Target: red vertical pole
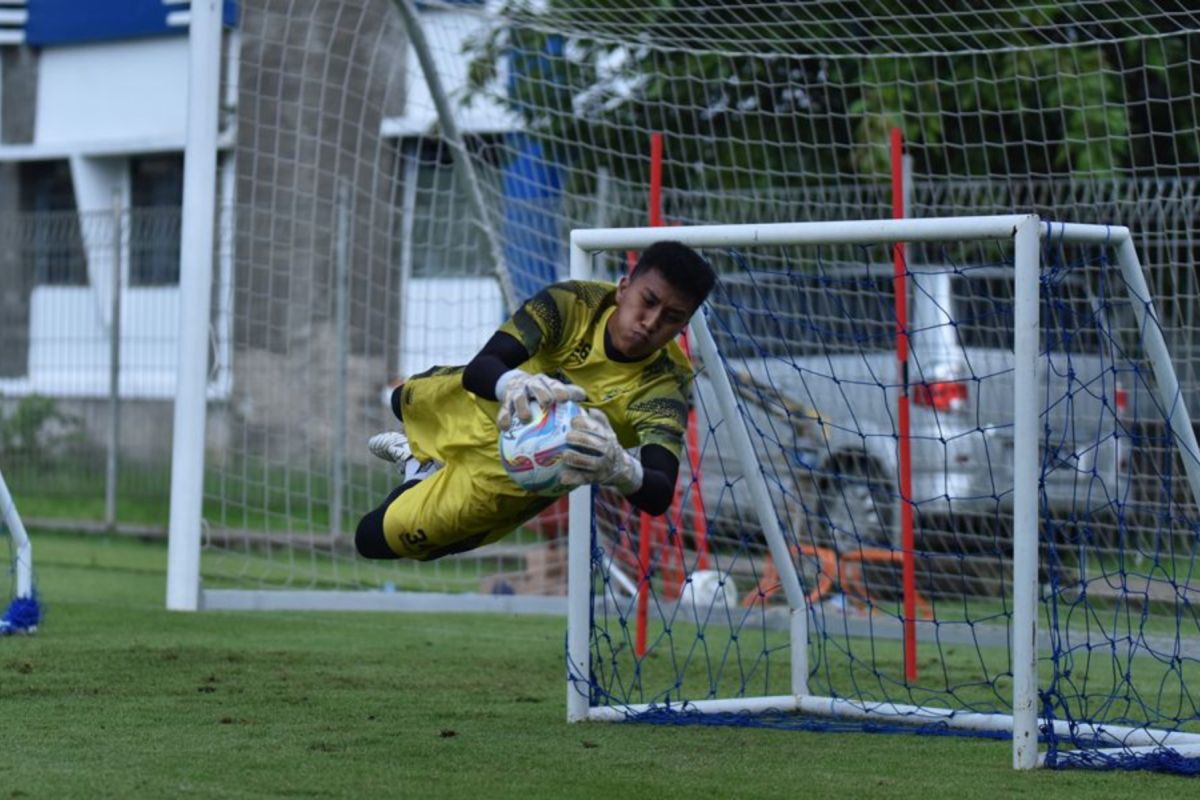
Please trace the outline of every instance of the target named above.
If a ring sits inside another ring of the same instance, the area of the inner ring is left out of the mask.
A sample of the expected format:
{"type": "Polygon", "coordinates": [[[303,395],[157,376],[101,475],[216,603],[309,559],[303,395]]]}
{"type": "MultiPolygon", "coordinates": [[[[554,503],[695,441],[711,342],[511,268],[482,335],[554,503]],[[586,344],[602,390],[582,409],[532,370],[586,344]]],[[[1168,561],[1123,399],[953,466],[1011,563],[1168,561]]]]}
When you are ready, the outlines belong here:
{"type": "MultiPolygon", "coordinates": [[[[635,652],[640,657],[645,653],[649,598],[650,563],[653,542],[662,543],[661,558],[664,565],[663,576],[669,591],[677,589],[686,576],[686,567],[681,539],[673,552],[666,547],[667,531],[665,518],[656,518],[640,513],[638,558],[639,572],[635,652]],[[672,571],[665,568],[667,559],[678,559],[672,571]]],[[[700,487],[700,458],[695,410],[690,408],[688,417],[686,447],[694,486],[691,494],[695,518],[695,536],[697,551],[697,569],[707,568],[708,558],[707,527],[700,487]]],[[[650,172],[648,206],[648,219],[650,227],[662,227],[665,223],[662,208],[662,185],[663,137],[660,132],[651,133],[650,148],[650,172]]],[[[682,527],[681,494],[677,484],[673,504],[677,531],[682,527]]],[[[690,358],[690,349],[685,331],[680,345],[690,358]]]]}
{"type": "Polygon", "coordinates": [[[662,175],[663,141],[662,133],[655,132],[650,135],[650,173],[648,218],[650,227],[659,227],[663,225],[662,204],[662,175]]]}
{"type": "MultiPolygon", "coordinates": [[[[904,663],[906,679],[910,682],[917,680],[917,648],[915,622],[916,604],[911,466],[910,415],[908,368],[909,341],[908,335],[905,243],[896,241],[893,248],[894,286],[896,313],[896,351],[900,391],[898,399],[898,475],[899,481],[902,567],[904,663]]],[[[902,220],[906,214],[904,203],[904,160],[902,131],[894,127],[891,132],[892,198],[893,218],[902,220]]]]}
{"type": "MultiPolygon", "coordinates": [[[[647,633],[651,550],[651,539],[656,536],[658,525],[652,516],[640,512],[639,517],[638,568],[639,572],[635,648],[635,653],[639,658],[645,654],[647,633]]],[[[661,205],[663,141],[661,133],[656,132],[651,134],[650,145],[650,171],[648,205],[648,215],[650,227],[662,226],[662,210],[661,205]]]]}

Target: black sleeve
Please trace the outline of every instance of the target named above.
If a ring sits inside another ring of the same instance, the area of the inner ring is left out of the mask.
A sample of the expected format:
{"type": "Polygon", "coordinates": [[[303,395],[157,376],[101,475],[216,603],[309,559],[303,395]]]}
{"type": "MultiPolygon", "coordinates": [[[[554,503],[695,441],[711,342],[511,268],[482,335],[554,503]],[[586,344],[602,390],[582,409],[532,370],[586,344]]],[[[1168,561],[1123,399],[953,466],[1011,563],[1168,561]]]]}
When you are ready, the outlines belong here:
{"type": "Polygon", "coordinates": [[[495,387],[498,380],[504,373],[519,366],[530,358],[530,354],[518,339],[498,330],[464,369],[462,382],[465,389],[487,400],[496,400],[495,387]]]}
{"type": "Polygon", "coordinates": [[[679,461],[669,450],[659,445],[649,444],[641,448],[641,461],[643,468],[643,484],[639,490],[626,498],[641,510],[655,516],[663,514],[670,508],[673,498],[679,470],[679,461]]]}
{"type": "MultiPolygon", "coordinates": [[[[497,331],[466,367],[463,373],[463,386],[472,393],[489,400],[495,400],[495,384],[503,373],[519,366],[530,358],[529,352],[514,336],[497,331]]],[[[679,461],[670,451],[661,445],[649,444],[641,448],[641,461],[643,468],[643,483],[641,489],[626,498],[641,510],[656,516],[664,513],[670,508],[679,471],[679,461]]]]}

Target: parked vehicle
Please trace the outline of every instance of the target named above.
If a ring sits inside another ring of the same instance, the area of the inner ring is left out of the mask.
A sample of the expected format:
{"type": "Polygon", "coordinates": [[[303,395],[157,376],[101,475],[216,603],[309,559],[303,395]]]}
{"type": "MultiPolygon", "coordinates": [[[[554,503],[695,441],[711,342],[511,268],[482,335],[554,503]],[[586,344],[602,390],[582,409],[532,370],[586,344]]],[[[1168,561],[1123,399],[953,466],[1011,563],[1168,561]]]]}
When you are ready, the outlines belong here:
{"type": "MultiPolygon", "coordinates": [[[[723,278],[713,297],[711,326],[731,370],[744,374],[743,384],[768,388],[749,419],[769,432],[755,442],[772,475],[785,469],[799,484],[795,497],[812,499],[806,514],[818,516],[825,540],[841,550],[899,543],[899,402],[904,382],[897,351],[894,281],[891,266],[828,267],[810,274],[723,278]],[[801,410],[791,440],[771,411],[786,406],[801,410]]],[[[918,526],[958,535],[973,522],[990,526],[1010,512],[1013,496],[1013,272],[1003,267],[912,267],[907,277],[909,438],[911,443],[911,496],[918,526]],[[935,518],[952,524],[928,525],[935,518]]],[[[1042,506],[1052,515],[1093,514],[1111,506],[1121,495],[1129,468],[1128,438],[1120,435],[1127,397],[1114,367],[1104,318],[1082,277],[1065,272],[1042,281],[1042,354],[1038,362],[1042,506]]],[[[740,505],[750,501],[743,480],[717,487],[711,473],[728,478],[725,462],[733,451],[726,425],[713,428],[703,462],[706,496],[722,490],[740,505]]],[[[715,408],[708,381],[698,381],[700,405],[715,408]]]]}

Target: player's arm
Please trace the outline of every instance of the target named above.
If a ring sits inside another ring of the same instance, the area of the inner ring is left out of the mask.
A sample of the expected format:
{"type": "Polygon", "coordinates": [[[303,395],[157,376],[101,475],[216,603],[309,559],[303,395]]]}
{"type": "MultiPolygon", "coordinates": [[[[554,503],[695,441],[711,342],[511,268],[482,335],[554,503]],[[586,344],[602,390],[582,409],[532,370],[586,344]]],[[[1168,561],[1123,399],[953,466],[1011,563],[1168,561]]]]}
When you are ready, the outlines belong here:
{"type": "Polygon", "coordinates": [[[564,460],[568,466],[561,479],[564,485],[573,486],[594,483],[613,487],[640,509],[653,515],[665,514],[671,503],[678,474],[679,462],[673,453],[661,445],[649,444],[642,447],[640,457],[636,457],[621,446],[605,414],[596,408],[572,420],[572,429],[567,436],[568,448],[564,460]]]}
{"type": "Polygon", "coordinates": [[[641,448],[640,461],[643,471],[643,482],[641,488],[626,497],[634,505],[645,512],[656,516],[665,513],[669,508],[673,499],[679,470],[679,461],[670,451],[661,445],[649,444],[641,448]]]}
{"type": "Polygon", "coordinates": [[[511,335],[503,331],[497,331],[463,370],[463,386],[472,393],[487,400],[498,400],[496,389],[499,380],[503,374],[518,367],[530,359],[531,354],[521,342],[511,335]]]}
{"type": "MultiPolygon", "coordinates": [[[[532,417],[530,402],[535,401],[541,405],[569,400],[579,401],[585,398],[585,390],[539,374],[534,375],[519,369],[545,341],[541,329],[536,323],[527,303],[506,325],[523,338],[525,342],[503,329],[496,332],[463,371],[463,386],[469,391],[488,400],[496,400],[501,404],[496,423],[502,429],[507,429],[514,416],[526,421],[532,417]]],[[[547,291],[529,302],[553,303],[547,291]]]]}

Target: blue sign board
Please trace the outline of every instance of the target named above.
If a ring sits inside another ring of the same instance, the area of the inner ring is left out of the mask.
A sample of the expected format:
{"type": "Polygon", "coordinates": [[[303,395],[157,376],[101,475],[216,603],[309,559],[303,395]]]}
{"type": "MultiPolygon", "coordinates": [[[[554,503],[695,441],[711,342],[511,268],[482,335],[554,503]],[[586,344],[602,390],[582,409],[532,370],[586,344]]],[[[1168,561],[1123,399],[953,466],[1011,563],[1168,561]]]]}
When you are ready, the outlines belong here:
{"type": "MultiPolygon", "coordinates": [[[[31,46],[50,46],[157,36],[186,34],[186,27],[168,24],[168,15],[188,10],[189,3],[168,3],[163,0],[28,0],[28,14],[25,30],[25,43],[31,46]]],[[[224,23],[228,26],[235,26],[238,16],[237,0],[222,0],[224,23]]]]}

